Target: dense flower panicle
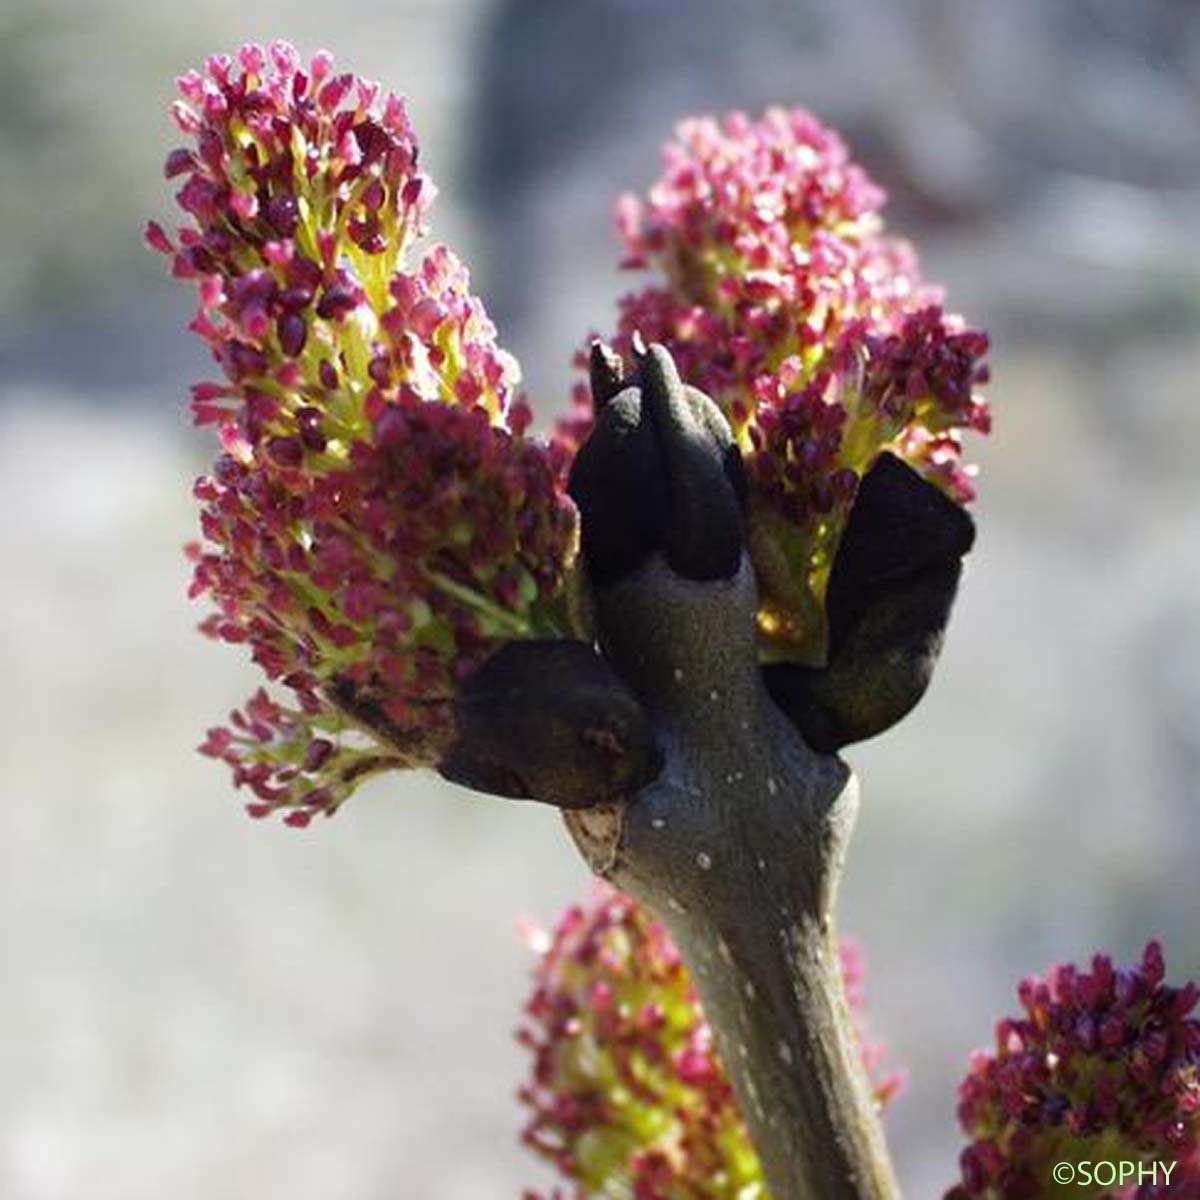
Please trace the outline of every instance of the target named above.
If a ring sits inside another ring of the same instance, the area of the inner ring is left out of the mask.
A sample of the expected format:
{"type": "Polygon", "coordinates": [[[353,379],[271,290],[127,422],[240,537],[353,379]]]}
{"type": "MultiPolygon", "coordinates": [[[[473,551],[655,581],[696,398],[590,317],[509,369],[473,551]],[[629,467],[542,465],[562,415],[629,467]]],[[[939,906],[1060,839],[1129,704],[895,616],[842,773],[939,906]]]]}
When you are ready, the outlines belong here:
{"type": "Polygon", "coordinates": [[[561,454],[524,437],[530,412],[516,394],[520,376],[454,254],[436,245],[410,263],[433,196],[402,101],[367,81],[337,72],[323,51],[305,67],[290,45],[244,46],[235,63],[222,55],[180,78],[175,120],[191,144],[168,155],[166,174],[183,179],[177,198],[186,220],[173,238],[152,223],[146,241],[170,258],[174,275],[195,282],[200,307],[192,327],[210,346],[223,378],[192,387],[195,421],[215,428],[222,448],[211,473],[197,481],[203,541],[195,545],[192,595],[209,597],[216,610],[202,628],[217,638],[250,645],[255,662],[296,696],[287,706],[259,695],[228,728],[212,731],[203,749],[232,764],[236,781],[255,791],[254,815],[285,806],[294,825],[335,809],[359,781],[385,767],[431,762],[448,733],[449,700],[457,680],[503,639],[564,631],[562,588],[574,556],[576,515],[561,486],[561,454]]]}
{"type": "MultiPolygon", "coordinates": [[[[1200,1143],[1200,1021],[1193,1015],[1200,992],[1193,983],[1177,988],[1165,984],[1165,964],[1160,944],[1151,941],[1137,966],[1118,970],[1107,956],[1096,955],[1090,972],[1069,965],[1054,967],[1045,979],[1024,980],[1018,993],[1024,1015],[997,1024],[995,1052],[975,1054],[959,1094],[959,1118],[971,1141],[961,1157],[962,1181],[949,1196],[1009,1200],[1047,1195],[1053,1167],[1058,1162],[1189,1160],[1200,1143]]],[[[1182,1172],[1174,1181],[1170,1195],[1185,1182],[1182,1172]]],[[[1073,1186],[1069,1194],[1088,1194],[1073,1186]]]]}
{"type": "MultiPolygon", "coordinates": [[[[775,110],[754,122],[741,113],[683,122],[665,152],[665,172],[643,200],[627,195],[618,206],[618,225],[629,269],[657,268],[662,279],[621,300],[616,347],[627,355],[635,332],[672,350],[684,379],[710,394],[724,408],[746,457],[752,488],[751,547],[764,601],[760,616],[766,647],[777,656],[820,660],[824,647],[821,607],[830,561],[860,477],[885,446],[904,458],[961,503],[972,499],[972,469],[961,462],[960,434],[966,429],[987,432],[990,416],[974,389],[986,379],[987,338],[941,310],[938,293],[922,282],[909,246],[883,235],[879,211],[885,196],[849,158],[842,140],[803,110],[775,110]]],[[[577,440],[586,425],[586,397],[579,393],[583,414],[568,424],[566,441],[577,440]]]]}
{"type": "MultiPolygon", "coordinates": [[[[689,975],[666,930],[631,898],[601,885],[591,905],[568,908],[552,935],[538,932],[529,939],[540,955],[533,992],[517,1039],[534,1053],[532,1077],[518,1095],[531,1114],[523,1134],[525,1142],[570,1181],[573,1197],[609,1196],[653,1200],[765,1200],[767,1194],[760,1166],[689,975]]],[[[862,1037],[862,962],[854,947],[843,948],[842,964],[851,1006],[862,1037]]],[[[898,1078],[880,1073],[880,1046],[862,1042],[880,1105],[896,1095],[898,1078]]]]}

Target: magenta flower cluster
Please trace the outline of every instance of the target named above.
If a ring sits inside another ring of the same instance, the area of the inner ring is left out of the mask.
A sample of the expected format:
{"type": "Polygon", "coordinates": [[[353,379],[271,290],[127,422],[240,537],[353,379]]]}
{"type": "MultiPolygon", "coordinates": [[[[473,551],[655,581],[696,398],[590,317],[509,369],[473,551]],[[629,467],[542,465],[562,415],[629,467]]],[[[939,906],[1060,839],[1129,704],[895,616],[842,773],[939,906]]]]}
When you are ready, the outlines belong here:
{"type": "MultiPolygon", "coordinates": [[[[1195,985],[1168,986],[1162,947],[1151,941],[1138,965],[1118,969],[1108,956],[1096,955],[1088,972],[1066,965],[1053,968],[1045,979],[1023,980],[1018,992],[1023,1014],[997,1024],[995,1052],[975,1054],[959,1094],[959,1118],[971,1141],[961,1156],[962,1182],[948,1194],[948,1200],[1030,1200],[1050,1194],[1052,1171],[1057,1163],[1116,1161],[1181,1163],[1169,1195],[1185,1195],[1175,1188],[1197,1188],[1196,1158],[1200,1144],[1200,1023],[1194,1014],[1200,992],[1195,985]]],[[[1156,1194],[1145,1189],[1138,1200],[1156,1194]]],[[[1088,1195],[1075,1186],[1071,1195],[1088,1195]]]]}
{"type": "Polygon", "coordinates": [[[268,678],[290,691],[288,702],[261,692],[225,726],[212,730],[202,749],[230,764],[236,782],[254,791],[254,816],[285,808],[295,826],[335,810],[362,780],[382,769],[433,763],[450,732],[451,701],[460,678],[505,639],[564,633],[568,623],[560,594],[576,553],[576,514],[562,487],[563,463],[558,453],[525,436],[530,414],[517,395],[518,373],[453,253],[437,246],[408,262],[433,196],[403,104],[370,82],[339,72],[323,51],[305,65],[290,45],[244,46],[235,62],[221,55],[179,79],[175,121],[190,143],[167,156],[166,175],[183,181],[176,197],[185,219],[174,238],[152,222],[146,238],[198,292],[199,310],[191,327],[210,347],[221,377],[192,388],[196,423],[215,427],[221,449],[211,472],[196,483],[203,539],[189,549],[195,565],[192,592],[214,604],[203,630],[224,641],[247,644],[268,678]]]}
{"type": "MultiPolygon", "coordinates": [[[[822,598],[832,556],[861,475],[884,447],[901,456],[963,503],[973,498],[972,469],[961,462],[961,435],[966,429],[987,433],[991,418],[976,390],[986,379],[987,337],[941,310],[938,293],[922,281],[910,247],[883,234],[879,211],[885,196],[850,158],[841,139],[805,111],[775,109],[755,121],[740,113],[683,122],[665,152],[665,171],[644,200],[626,195],[617,208],[628,269],[656,268],[658,279],[621,300],[616,347],[627,354],[635,332],[672,350],[684,379],[710,394],[727,414],[745,456],[752,488],[751,549],[763,599],[759,622],[769,654],[820,661],[823,651],[822,598]]],[[[586,410],[571,426],[574,437],[586,426],[586,410]]]]}
{"type": "MultiPolygon", "coordinates": [[[[569,907],[552,933],[533,932],[530,940],[539,953],[534,990],[517,1037],[533,1054],[532,1075],[518,1096],[529,1115],[522,1139],[570,1182],[570,1191],[555,1190],[550,1200],[625,1194],[635,1200],[737,1200],[742,1197],[768,1198],[760,1166],[689,974],[666,930],[633,899],[600,884],[590,905],[569,907]]],[[[867,1036],[863,1019],[863,964],[855,946],[842,947],[842,970],[863,1053],[881,1106],[897,1093],[901,1077],[882,1068],[882,1047],[867,1036]]],[[[530,1191],[525,1200],[540,1200],[530,1191]]]]}

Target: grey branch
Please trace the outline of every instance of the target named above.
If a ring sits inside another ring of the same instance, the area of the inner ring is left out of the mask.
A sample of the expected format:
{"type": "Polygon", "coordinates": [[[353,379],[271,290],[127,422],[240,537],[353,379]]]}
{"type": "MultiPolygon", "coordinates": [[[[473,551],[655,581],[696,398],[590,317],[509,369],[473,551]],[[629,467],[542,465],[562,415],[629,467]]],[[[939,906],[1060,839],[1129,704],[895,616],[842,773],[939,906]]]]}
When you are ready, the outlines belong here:
{"type": "Polygon", "coordinates": [[[857,808],[857,785],[835,750],[893,725],[919,700],[929,682],[973,530],[969,517],[898,460],[884,454],[862,482],[831,574],[827,602],[830,651],[826,665],[758,664],[756,579],[745,550],[746,483],[739,453],[724,417],[709,398],[682,382],[663,347],[639,348],[632,379],[610,350],[597,346],[591,364],[598,419],[572,470],[571,491],[582,514],[582,549],[594,593],[599,642],[518,642],[503,649],[466,683],[456,703],[456,741],[440,764],[443,774],[484,792],[541,800],[562,807],[571,836],[593,869],[639,899],[668,926],[691,971],[775,1200],[893,1200],[898,1192],[843,992],[834,920],[837,887],[857,808]]]}

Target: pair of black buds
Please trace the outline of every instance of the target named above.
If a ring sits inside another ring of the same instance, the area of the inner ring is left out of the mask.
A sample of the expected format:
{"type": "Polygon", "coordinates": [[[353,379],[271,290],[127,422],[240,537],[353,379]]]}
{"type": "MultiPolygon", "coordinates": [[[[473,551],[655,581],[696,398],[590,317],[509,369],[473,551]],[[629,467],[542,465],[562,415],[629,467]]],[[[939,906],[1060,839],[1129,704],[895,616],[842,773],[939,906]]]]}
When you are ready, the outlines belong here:
{"type": "MultiPolygon", "coordinates": [[[[974,530],[970,515],[899,459],[885,451],[862,478],[826,587],[829,661],[821,668],[779,662],[762,668],[768,692],[815,751],[829,753],[882,732],[910,712],[928,687],[974,530]]],[[[710,397],[682,382],[666,348],[635,344],[635,370],[629,378],[611,348],[595,343],[589,368],[597,419],[572,468],[569,490],[581,513],[583,556],[592,586],[599,591],[626,579],[659,554],[677,575],[700,582],[731,578],[738,570],[744,553],[747,486],[741,456],[725,417],[710,397]]],[[[639,700],[591,645],[577,641],[526,641],[507,644],[467,681],[458,702],[458,739],[440,767],[445,777],[492,794],[539,799],[569,809],[620,799],[651,780],[656,769],[652,732],[639,700]]]]}

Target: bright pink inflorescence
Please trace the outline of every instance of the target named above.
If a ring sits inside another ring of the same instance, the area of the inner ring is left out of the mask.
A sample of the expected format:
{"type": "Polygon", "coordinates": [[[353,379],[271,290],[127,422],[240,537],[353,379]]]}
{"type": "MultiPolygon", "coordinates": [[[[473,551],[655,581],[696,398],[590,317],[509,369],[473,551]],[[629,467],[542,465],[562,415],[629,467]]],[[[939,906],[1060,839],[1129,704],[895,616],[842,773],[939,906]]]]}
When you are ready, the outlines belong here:
{"type": "MultiPolygon", "coordinates": [[[[535,971],[535,988],[517,1039],[534,1053],[532,1076],[518,1096],[531,1115],[523,1133],[525,1142],[572,1183],[569,1194],[557,1189],[552,1196],[630,1195],[635,1200],[733,1200],[767,1196],[759,1164],[689,975],[666,930],[630,897],[600,885],[590,905],[569,907],[552,934],[533,933],[530,940],[541,956],[535,971]]],[[[897,1093],[901,1078],[881,1072],[881,1047],[866,1037],[862,1015],[862,961],[852,944],[842,946],[842,969],[864,1056],[881,1106],[897,1093]]]]}
{"type": "Polygon", "coordinates": [[[190,143],[167,156],[166,175],[183,179],[177,198],[186,220],[173,239],[151,222],[146,241],[171,259],[173,275],[195,283],[201,305],[192,327],[209,345],[223,377],[192,387],[196,423],[215,427],[222,448],[211,473],[196,482],[204,541],[188,548],[195,565],[192,595],[209,597],[216,609],[201,627],[212,636],[248,646],[267,676],[292,692],[287,705],[261,691],[201,748],[232,766],[237,784],[252,788],[254,816],[284,808],[294,826],[336,809],[360,781],[381,769],[431,762],[448,733],[449,703],[457,680],[502,640],[565,631],[561,592],[576,549],[576,513],[562,491],[559,453],[525,437],[530,412],[515,394],[519,376],[456,257],[442,246],[406,262],[433,198],[403,104],[374,84],[336,71],[324,51],[304,65],[291,45],[244,46],[235,62],[221,55],[179,79],[175,121],[190,143]]]}
{"type": "MultiPolygon", "coordinates": [[[[1145,1186],[1137,1197],[1200,1195],[1200,1021],[1193,1015],[1200,992],[1193,983],[1179,988],[1166,985],[1163,952],[1158,943],[1150,942],[1139,965],[1119,970],[1107,956],[1096,955],[1089,973],[1068,965],[1053,968],[1045,979],[1028,979],[1018,988],[1023,1015],[997,1024],[995,1053],[976,1053],[960,1090],[959,1118],[971,1141],[961,1157],[962,1181],[948,1196],[953,1199],[1026,1200],[1051,1194],[1051,1172],[1057,1163],[1124,1161],[1180,1163],[1168,1193],[1145,1186]]],[[[1063,1190],[1073,1195],[1090,1193],[1075,1186],[1063,1190]]]]}
{"type": "MultiPolygon", "coordinates": [[[[742,447],[752,485],[751,547],[764,601],[760,614],[763,637],[784,656],[819,659],[823,653],[822,600],[831,558],[860,477],[884,447],[900,455],[962,503],[973,498],[972,469],[961,462],[961,432],[989,430],[989,413],[974,389],[986,380],[986,336],[941,311],[938,293],[922,282],[910,247],[881,233],[882,193],[850,158],[841,139],[803,110],[773,109],[756,122],[741,113],[683,122],[665,152],[665,172],[643,200],[627,195],[618,205],[618,225],[629,269],[657,268],[661,279],[622,299],[615,346],[627,355],[634,332],[670,347],[685,380],[707,392],[722,406],[742,447]]],[[[586,397],[580,392],[582,416],[569,427],[576,438],[587,425],[586,397]]]]}

